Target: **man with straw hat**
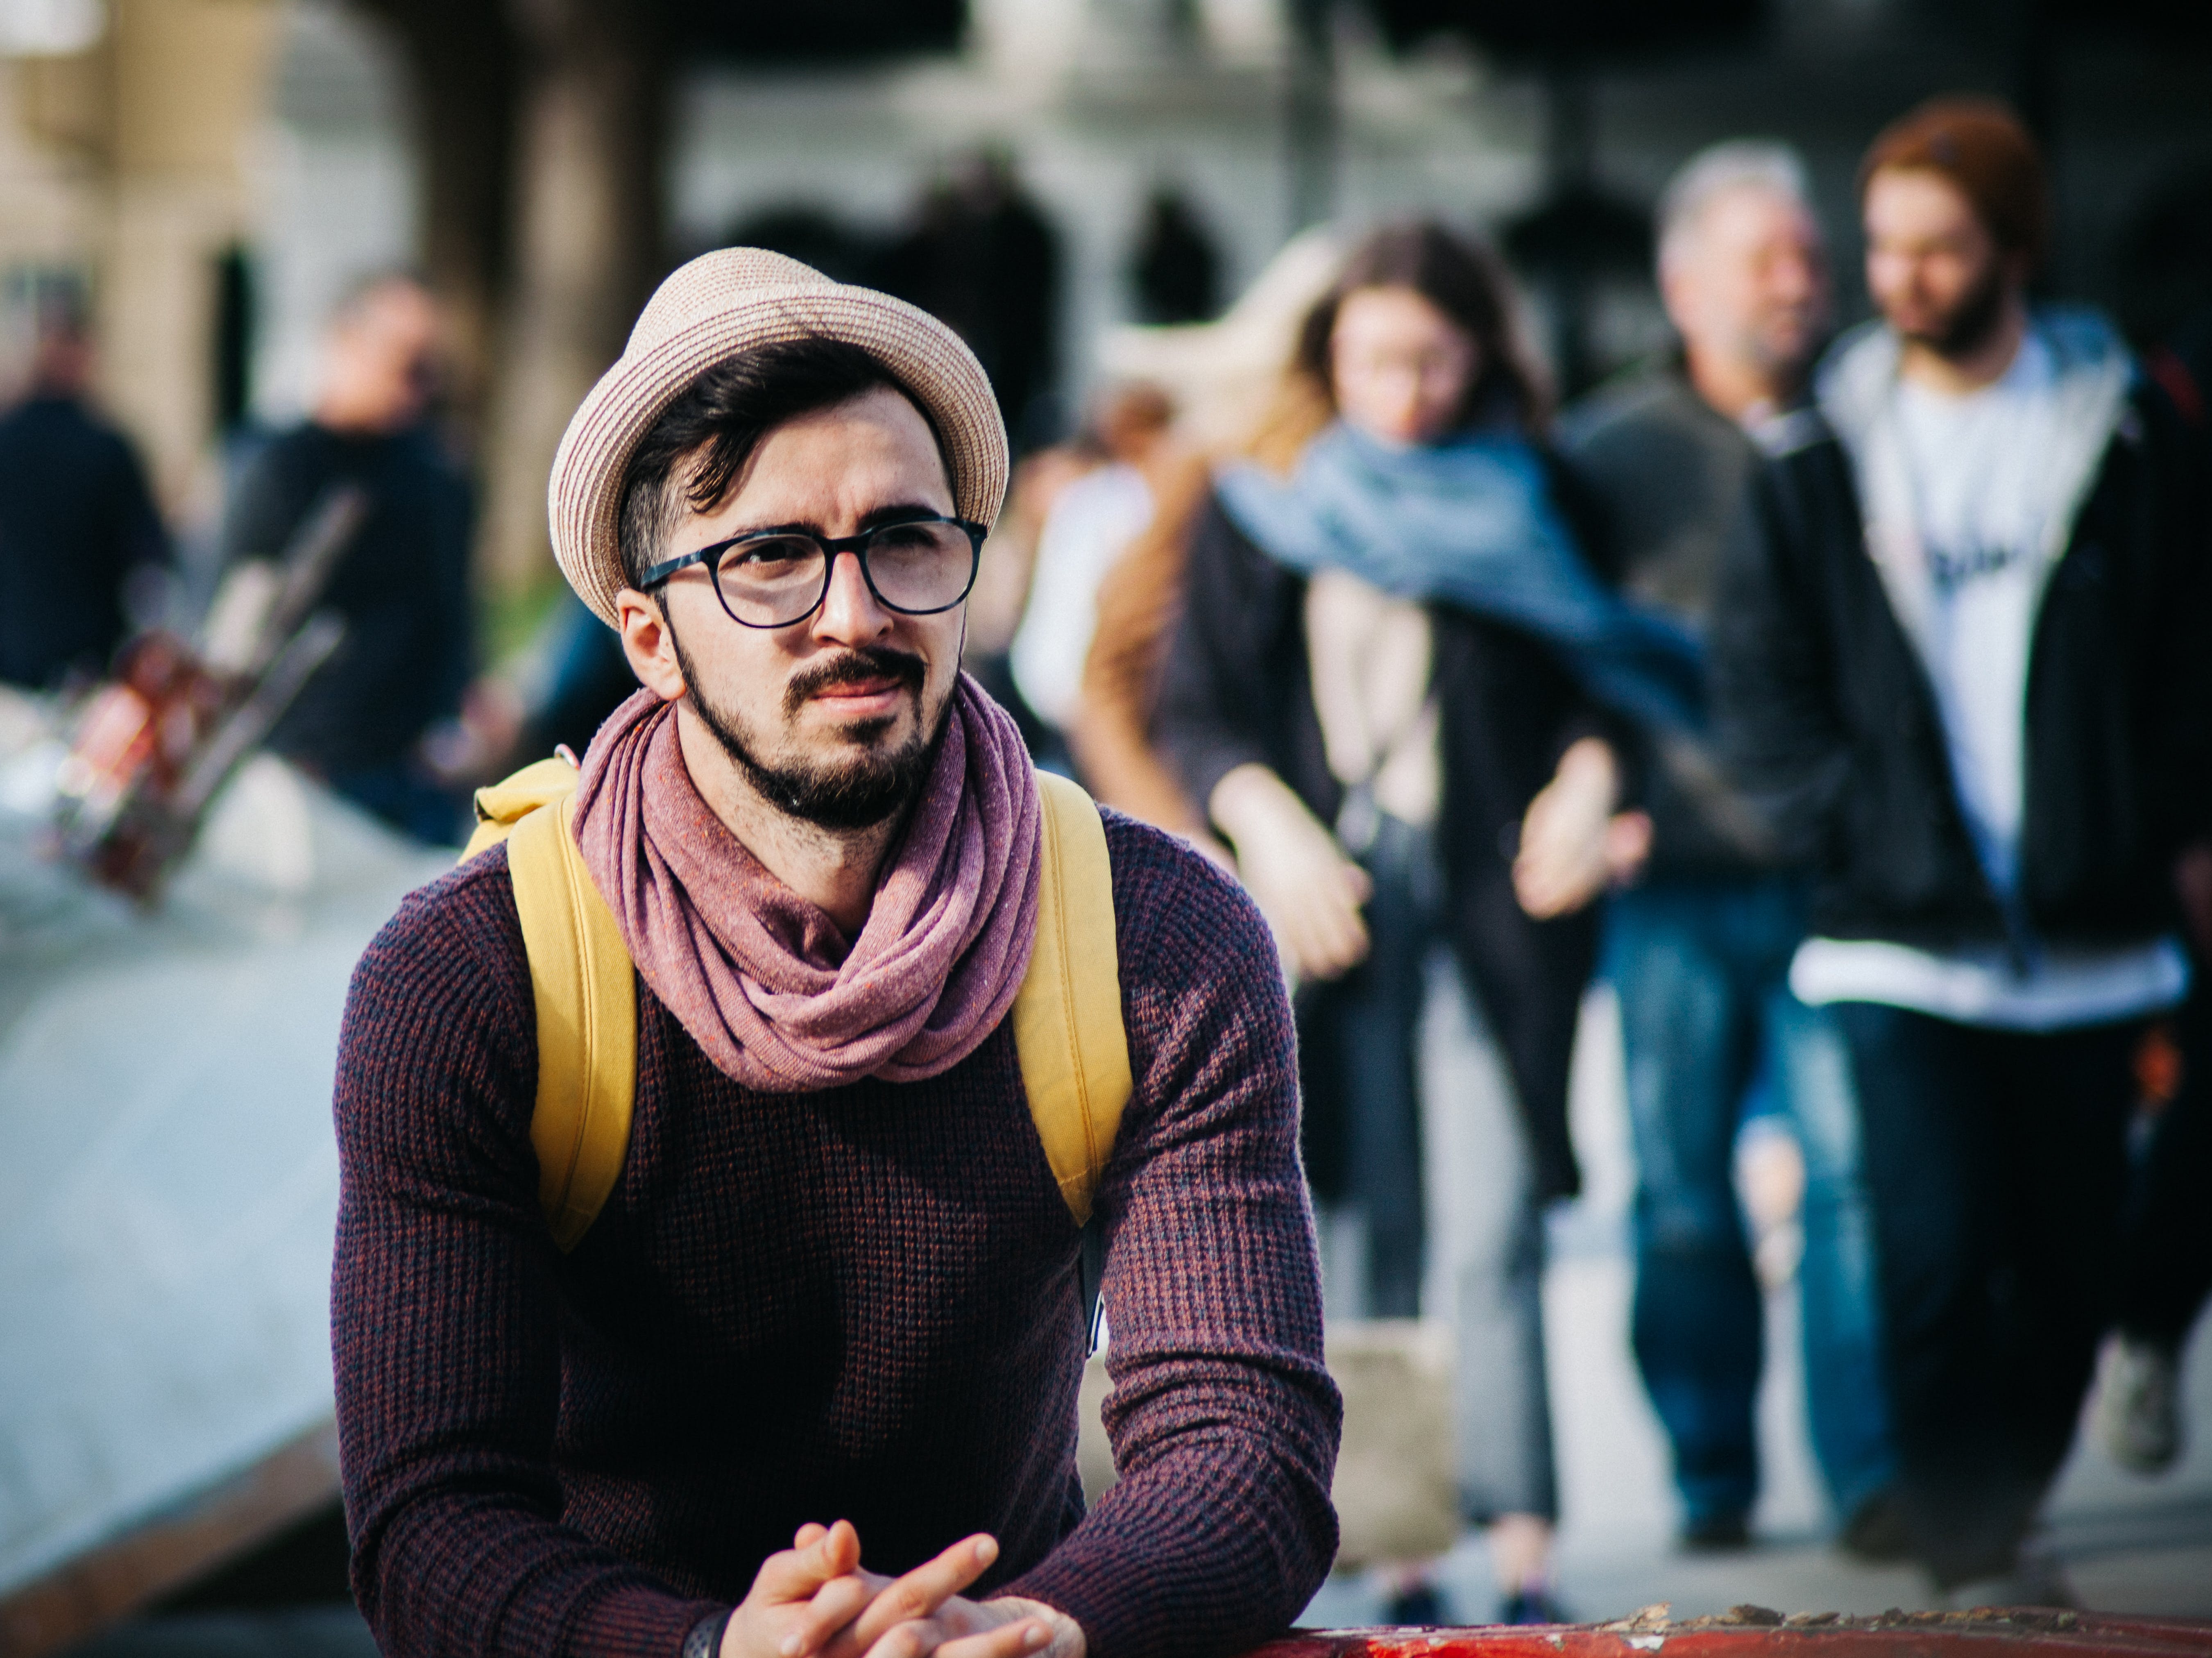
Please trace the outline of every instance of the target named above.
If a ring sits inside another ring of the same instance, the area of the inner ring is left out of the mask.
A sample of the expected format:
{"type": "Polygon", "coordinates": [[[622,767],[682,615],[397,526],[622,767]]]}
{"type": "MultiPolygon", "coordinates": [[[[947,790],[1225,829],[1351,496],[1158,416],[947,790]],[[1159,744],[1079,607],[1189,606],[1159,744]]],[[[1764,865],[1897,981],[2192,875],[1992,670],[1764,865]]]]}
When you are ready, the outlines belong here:
{"type": "Polygon", "coordinates": [[[1237,1651],[1283,1630],[1328,1568],[1338,1400],[1323,1369],[1314,1248],[1297,1156],[1295,1060],[1288,1009],[1264,924],[1230,882],[1170,836],[1103,814],[1118,1007],[1127,1105],[1079,1206],[1042,1135],[1024,979],[1066,896],[1047,835],[1066,796],[1040,787],[1010,720],[959,672],[964,602],[1006,478],[1006,440],[987,379],[954,334],[915,308],[764,252],[723,250],[672,275],[567,431],[550,482],[552,538],[563,574],[622,641],[643,687],[599,731],[561,809],[574,857],[635,966],[635,1065],[618,1173],[578,1229],[542,1212],[544,1087],[568,1039],[518,901],[523,829],[410,897],[362,960],[342,1036],[336,1107],[343,1176],[332,1333],[356,1594],[385,1652],[949,1658],[1237,1651]],[[1117,1484],[1086,1515],[1075,1472],[1075,1400],[1085,1351],[1078,1208],[1102,1238],[1117,1484]]]}

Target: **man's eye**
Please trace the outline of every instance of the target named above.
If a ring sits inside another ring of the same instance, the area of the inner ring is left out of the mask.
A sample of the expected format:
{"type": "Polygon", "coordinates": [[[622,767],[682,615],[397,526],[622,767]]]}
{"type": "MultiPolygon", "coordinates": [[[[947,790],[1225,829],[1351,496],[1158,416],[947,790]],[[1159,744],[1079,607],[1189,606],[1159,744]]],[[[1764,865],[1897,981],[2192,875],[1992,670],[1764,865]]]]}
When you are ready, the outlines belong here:
{"type": "Polygon", "coordinates": [[[812,544],[795,539],[776,539],[746,544],[733,550],[726,564],[751,574],[764,574],[805,562],[815,556],[812,544]]]}

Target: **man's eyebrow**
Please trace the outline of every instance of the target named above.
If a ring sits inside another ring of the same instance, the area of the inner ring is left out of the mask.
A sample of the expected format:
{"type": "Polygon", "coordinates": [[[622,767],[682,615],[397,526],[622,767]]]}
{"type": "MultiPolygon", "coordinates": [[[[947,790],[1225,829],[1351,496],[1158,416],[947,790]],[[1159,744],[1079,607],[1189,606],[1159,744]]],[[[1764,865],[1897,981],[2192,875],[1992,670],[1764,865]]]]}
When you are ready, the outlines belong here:
{"type": "Polygon", "coordinates": [[[885,524],[922,519],[933,519],[949,516],[930,504],[920,501],[888,505],[876,508],[861,517],[860,528],[864,531],[885,524]]]}
{"type": "MultiPolygon", "coordinates": [[[[862,533],[887,524],[946,516],[935,507],[925,502],[891,503],[871,510],[861,518],[859,527],[862,533]]],[[[720,539],[726,543],[769,536],[799,533],[823,538],[823,531],[818,523],[798,520],[742,528],[720,539]]]]}
{"type": "Polygon", "coordinates": [[[783,522],[741,528],[719,539],[722,544],[763,537],[796,533],[818,536],[820,532],[817,525],[803,521],[783,522]]]}

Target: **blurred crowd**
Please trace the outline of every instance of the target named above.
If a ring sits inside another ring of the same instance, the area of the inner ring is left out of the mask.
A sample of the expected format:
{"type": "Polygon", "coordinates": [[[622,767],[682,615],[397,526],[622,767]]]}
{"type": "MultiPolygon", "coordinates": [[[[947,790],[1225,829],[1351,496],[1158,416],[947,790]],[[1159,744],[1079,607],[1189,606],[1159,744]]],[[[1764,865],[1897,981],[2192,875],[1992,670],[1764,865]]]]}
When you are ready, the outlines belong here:
{"type": "MultiPolygon", "coordinates": [[[[1186,835],[1237,873],[1273,925],[1299,1011],[1309,1172],[1324,1220],[1331,1319],[1429,1315],[1454,1331],[1456,1481],[1465,1520],[1487,1528],[1503,1619],[1556,1617],[1547,1558],[1557,1507],[1539,1294],[1545,1206],[1578,1189],[1565,1108],[1578,1005],[1595,976],[1618,999],[1637,1174],[1631,1345],[1672,1450],[1686,1549],[1745,1547],[1760,1482],[1754,1428],[1765,1302],[1738,1171],[1747,1120],[1793,1145],[1808,1418],[1842,1549],[1867,1560],[1916,1559],[1958,1604],[2063,1603],[2069,1594],[2035,1523],[2104,1351],[2095,1429],[2122,1464],[2150,1473],[2178,1455],[2180,1352],[2212,1279],[2212,1232],[2190,1197],[2207,1168],[2201,954],[2211,941],[2206,699],[2212,547],[2201,355],[2190,329],[2138,355],[2099,314],[2037,297],[2050,232],[2048,179],[2033,138],[2002,106],[1948,99],[1913,112],[1875,137],[1857,179],[1874,319],[1836,337],[1827,240],[1788,147],[1728,142],[1687,162],[1658,205],[1656,277],[1675,346],[1556,410],[1507,275],[1482,245],[1436,222],[1389,225],[1299,266],[1299,304],[1274,272],[1220,323],[1157,333],[1141,354],[1152,378],[1108,387],[1081,441],[1033,458],[1018,486],[1012,548],[1034,561],[1024,609],[994,646],[1047,763],[1066,763],[1105,801],[1186,835]],[[1279,370],[1224,419],[1224,367],[1258,331],[1279,370]]],[[[1440,1610],[1428,1567],[1401,1563],[1389,1616],[1431,1622],[1440,1610]]]]}
{"type": "MultiPolygon", "coordinates": [[[[1732,141],[1689,161],[1656,210],[1657,282],[1675,345],[1559,410],[1510,275],[1480,240],[1431,221],[1302,238],[1218,320],[1217,258],[1186,203],[1162,191],[1132,259],[1146,374],[1109,380],[1070,440],[1030,447],[972,604],[969,668],[1020,720],[1037,761],[1196,845],[1242,881],[1273,928],[1299,1014],[1307,1164],[1326,1239],[1330,1319],[1441,1318],[1454,1333],[1455,1481],[1465,1520],[1488,1531],[1503,1620],[1557,1619],[1549,1559],[1558,1509],[1540,1299],[1547,1206],[1578,1191],[1567,1083],[1584,992],[1601,977],[1619,1000],[1635,1156],[1633,1353],[1672,1449],[1686,1548],[1745,1547],[1760,1481],[1753,1423],[1765,1303],[1737,1178],[1746,1122],[1779,1125],[1796,1150],[1808,1416],[1842,1548],[1869,1560],[1916,1559],[1960,1604],[2063,1601],[2035,1521],[2096,1377],[2095,1430],[2126,1466],[2154,1473],[2178,1455],[2180,1354],[2212,1279],[2212,1223],[2196,1195],[2212,1160],[2203,960],[2212,930],[2212,472],[2207,466],[2208,325],[2135,350],[2098,314],[2039,298],[2050,191],[2033,140],[2001,106],[1952,99],[1918,108],[1874,139],[1857,180],[1873,319],[1836,337],[1827,239],[1788,147],[1732,141]]],[[[231,480],[217,563],[276,559],[337,484],[371,502],[325,591],[345,640],[276,727],[270,746],[403,834],[453,843],[471,785],[592,732],[635,683],[613,635],[565,596],[516,670],[480,672],[468,573],[471,486],[434,432],[441,315],[419,279],[389,272],[358,282],[330,316],[319,392],[304,420],[252,446],[231,480]]],[[[29,395],[0,422],[0,680],[45,689],[87,681],[174,587],[175,556],[130,445],[91,406],[83,321],[62,304],[44,313],[29,395]]],[[[896,241],[861,250],[823,223],[763,222],[741,234],[912,297],[975,345],[1018,434],[1049,429],[1057,247],[1001,155],[951,175],[896,241]]],[[[1392,1620],[1440,1620],[1428,1564],[1398,1564],[1392,1620]]]]}

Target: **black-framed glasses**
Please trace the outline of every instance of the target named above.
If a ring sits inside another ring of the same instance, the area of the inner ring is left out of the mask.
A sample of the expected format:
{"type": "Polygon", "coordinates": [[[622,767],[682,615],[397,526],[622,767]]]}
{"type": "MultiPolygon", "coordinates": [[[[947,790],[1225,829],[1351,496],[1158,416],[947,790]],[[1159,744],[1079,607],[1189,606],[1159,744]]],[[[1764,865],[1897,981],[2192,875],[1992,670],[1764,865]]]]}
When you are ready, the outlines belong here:
{"type": "Polygon", "coordinates": [[[749,535],[719,542],[651,567],[643,574],[641,586],[649,590],[694,563],[706,567],[725,611],[738,624],[759,629],[792,625],[812,615],[825,601],[836,555],[848,551],[855,556],[870,593],[888,610],[908,615],[929,615],[951,609],[967,598],[975,580],[986,527],[969,520],[931,516],[886,523],[853,537],[825,538],[799,530],[749,535]]]}

